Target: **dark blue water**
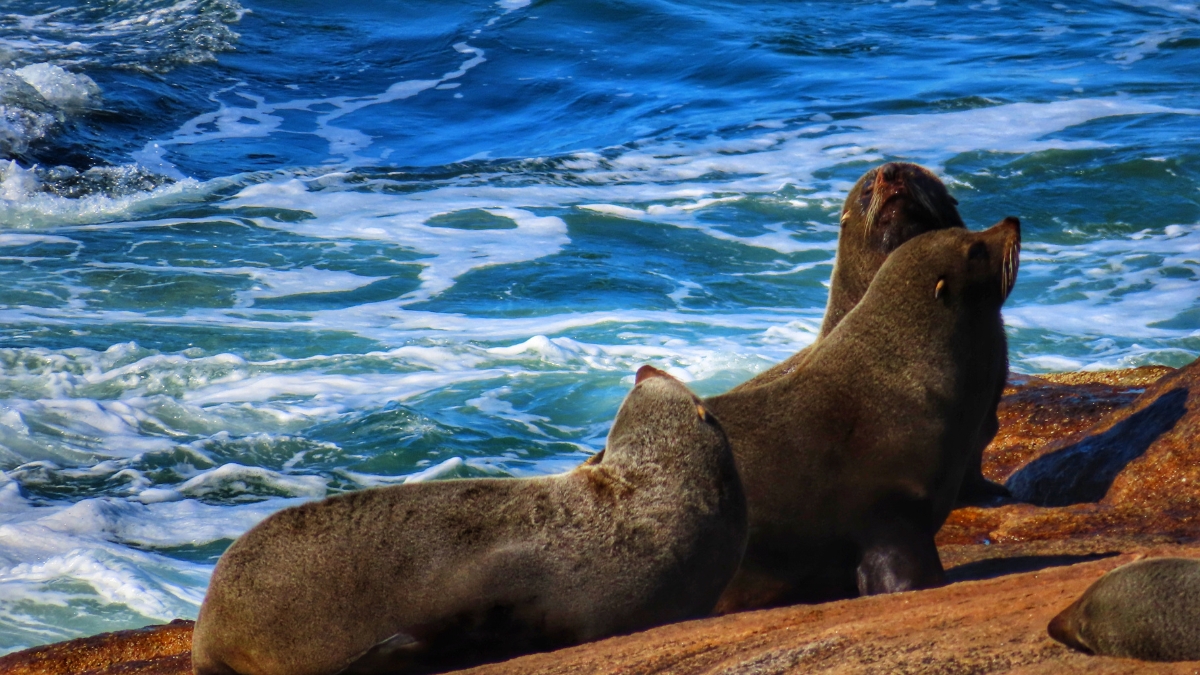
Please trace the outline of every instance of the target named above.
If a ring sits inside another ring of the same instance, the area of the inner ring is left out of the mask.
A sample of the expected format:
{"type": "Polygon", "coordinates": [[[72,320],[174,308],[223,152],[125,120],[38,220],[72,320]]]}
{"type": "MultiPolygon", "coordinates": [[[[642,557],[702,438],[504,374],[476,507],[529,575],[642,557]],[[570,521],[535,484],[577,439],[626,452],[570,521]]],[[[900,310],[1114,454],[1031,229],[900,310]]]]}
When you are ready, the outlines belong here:
{"type": "Polygon", "coordinates": [[[0,494],[0,652],[84,634],[194,615],[216,556],[260,517],[299,500],[403,480],[472,475],[525,475],[563,470],[599,448],[636,367],[652,362],[711,395],[811,343],[824,309],[841,201],[861,172],[890,158],[920,162],[943,176],[973,229],[1014,214],[1023,220],[1021,277],[1006,308],[1013,369],[1030,372],[1188,363],[1200,354],[1200,6],[1191,2],[1027,3],[741,2],[373,2],[210,0],[8,1],[0,11],[0,494]]]}

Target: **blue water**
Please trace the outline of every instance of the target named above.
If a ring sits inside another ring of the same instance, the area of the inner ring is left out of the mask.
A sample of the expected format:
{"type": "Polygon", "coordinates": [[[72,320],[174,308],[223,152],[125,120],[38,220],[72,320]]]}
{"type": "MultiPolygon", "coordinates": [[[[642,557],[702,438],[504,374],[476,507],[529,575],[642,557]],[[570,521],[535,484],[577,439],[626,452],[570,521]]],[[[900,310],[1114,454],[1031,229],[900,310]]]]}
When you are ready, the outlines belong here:
{"type": "Polygon", "coordinates": [[[195,615],[215,559],[230,541],[267,514],[292,503],[361,487],[448,476],[540,474],[566,469],[597,449],[638,365],[655,363],[707,394],[718,393],[812,342],[824,310],[841,200],[861,172],[891,158],[919,162],[942,174],[973,229],[1019,215],[1025,231],[1020,276],[1005,311],[1014,370],[1032,372],[1187,363],[1200,355],[1200,8],[1195,2],[737,2],[336,2],[308,0],[7,0],[0,12],[0,510],[0,651],[195,615]]]}

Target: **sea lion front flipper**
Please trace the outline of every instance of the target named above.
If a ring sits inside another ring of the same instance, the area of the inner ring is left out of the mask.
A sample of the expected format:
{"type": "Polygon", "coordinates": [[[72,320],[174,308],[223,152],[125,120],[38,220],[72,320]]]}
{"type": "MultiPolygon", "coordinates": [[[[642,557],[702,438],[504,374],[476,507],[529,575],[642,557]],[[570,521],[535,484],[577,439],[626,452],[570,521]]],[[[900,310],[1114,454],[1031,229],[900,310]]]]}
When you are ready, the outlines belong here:
{"type": "Polygon", "coordinates": [[[999,504],[1012,497],[1011,492],[1003,485],[992,481],[983,476],[979,467],[972,470],[969,466],[956,500],[956,506],[989,506],[999,504]]]}
{"type": "Polygon", "coordinates": [[[1003,485],[987,479],[982,472],[982,455],[999,431],[998,409],[1007,380],[1008,365],[1006,355],[1002,364],[997,363],[996,367],[1002,375],[998,379],[989,409],[991,411],[984,419],[977,433],[956,498],[957,505],[996,505],[1012,497],[1011,492],[1003,485]]]}
{"type": "Polygon", "coordinates": [[[415,637],[403,632],[399,632],[368,649],[336,675],[373,675],[396,672],[413,661],[416,656],[425,650],[425,645],[415,637]]]}
{"type": "Polygon", "coordinates": [[[944,573],[933,537],[926,527],[918,526],[912,519],[900,516],[879,519],[860,541],[862,556],[856,573],[859,593],[865,596],[926,588],[944,584],[944,573]]]}

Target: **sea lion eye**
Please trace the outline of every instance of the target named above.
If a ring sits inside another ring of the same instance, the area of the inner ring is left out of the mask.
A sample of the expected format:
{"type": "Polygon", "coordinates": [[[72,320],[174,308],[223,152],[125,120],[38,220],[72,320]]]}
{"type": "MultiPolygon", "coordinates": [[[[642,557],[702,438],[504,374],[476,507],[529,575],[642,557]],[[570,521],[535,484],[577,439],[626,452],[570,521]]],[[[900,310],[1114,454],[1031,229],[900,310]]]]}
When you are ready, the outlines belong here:
{"type": "Polygon", "coordinates": [[[946,283],[945,277],[940,277],[937,282],[934,295],[935,300],[939,299],[945,287],[946,283]]]}

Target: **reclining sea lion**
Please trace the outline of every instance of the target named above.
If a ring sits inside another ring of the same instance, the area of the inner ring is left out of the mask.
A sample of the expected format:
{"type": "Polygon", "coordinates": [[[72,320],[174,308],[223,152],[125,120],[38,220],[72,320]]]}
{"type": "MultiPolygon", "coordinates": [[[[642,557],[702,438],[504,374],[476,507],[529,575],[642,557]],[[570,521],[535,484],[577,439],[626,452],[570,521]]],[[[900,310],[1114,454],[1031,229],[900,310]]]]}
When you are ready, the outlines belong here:
{"type": "Polygon", "coordinates": [[[1155,661],[1181,661],[1200,660],[1200,560],[1184,558],[1156,558],[1130,563],[1109,572],[1089,587],[1080,598],[1054,618],[1047,628],[1051,637],[1073,648],[1099,655],[1132,658],[1155,661]]]}
{"type": "Polygon", "coordinates": [[[444,670],[582,642],[708,614],[737,567],[746,543],[746,504],[728,442],[718,422],[682,383],[647,365],[618,412],[603,454],[562,475],[521,479],[473,479],[407,484],[345,494],[277,512],[239,538],[218,562],[194,632],[193,665],[196,675],[307,675],[444,670]]]}

